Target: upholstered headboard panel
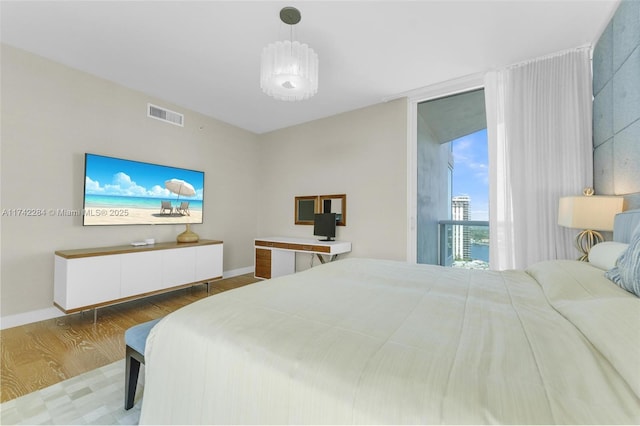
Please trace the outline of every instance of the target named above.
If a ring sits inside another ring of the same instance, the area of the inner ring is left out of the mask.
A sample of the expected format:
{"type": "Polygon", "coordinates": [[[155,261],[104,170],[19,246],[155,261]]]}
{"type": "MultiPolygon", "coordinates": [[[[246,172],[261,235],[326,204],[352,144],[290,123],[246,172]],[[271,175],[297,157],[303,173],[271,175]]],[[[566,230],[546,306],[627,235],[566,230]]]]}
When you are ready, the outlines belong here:
{"type": "Polygon", "coordinates": [[[593,57],[593,92],[594,96],[593,111],[594,183],[595,193],[601,195],[623,195],[629,209],[640,209],[640,41],[640,1],[632,0],[623,0],[595,46],[593,57]]]}
{"type": "Polygon", "coordinates": [[[629,243],[632,233],[640,223],[640,209],[635,210],[630,210],[617,214],[614,221],[614,240],[618,242],[629,243]]]}

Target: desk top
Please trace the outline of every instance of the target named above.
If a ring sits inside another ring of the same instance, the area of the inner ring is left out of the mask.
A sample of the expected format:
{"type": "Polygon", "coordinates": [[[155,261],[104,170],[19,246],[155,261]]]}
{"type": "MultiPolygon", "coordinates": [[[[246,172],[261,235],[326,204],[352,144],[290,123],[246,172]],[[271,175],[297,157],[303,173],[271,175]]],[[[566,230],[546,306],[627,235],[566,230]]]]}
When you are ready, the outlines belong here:
{"type": "Polygon", "coordinates": [[[313,238],[289,237],[266,237],[255,239],[255,245],[285,250],[309,252],[314,252],[330,254],[337,254],[346,253],[351,251],[351,242],[343,241],[323,241],[313,238]]]}

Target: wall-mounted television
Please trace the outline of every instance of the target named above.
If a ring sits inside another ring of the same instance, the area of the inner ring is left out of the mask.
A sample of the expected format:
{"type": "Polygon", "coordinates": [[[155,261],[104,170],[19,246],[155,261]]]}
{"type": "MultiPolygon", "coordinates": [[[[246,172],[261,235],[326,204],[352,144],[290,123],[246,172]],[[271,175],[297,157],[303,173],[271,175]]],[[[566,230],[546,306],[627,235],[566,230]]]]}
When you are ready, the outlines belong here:
{"type": "Polygon", "coordinates": [[[129,225],[152,224],[196,224],[203,223],[204,172],[86,153],[85,160],[83,225],[129,225]]]}

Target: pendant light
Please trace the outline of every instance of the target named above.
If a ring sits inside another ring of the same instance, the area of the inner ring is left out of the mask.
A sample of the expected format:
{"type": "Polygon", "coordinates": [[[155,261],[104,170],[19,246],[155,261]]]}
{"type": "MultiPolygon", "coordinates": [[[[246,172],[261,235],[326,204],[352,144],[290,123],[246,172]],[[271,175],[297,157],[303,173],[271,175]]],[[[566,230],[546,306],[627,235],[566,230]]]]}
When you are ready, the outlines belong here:
{"type": "Polygon", "coordinates": [[[317,93],[318,87],[318,57],[314,50],[307,45],[293,40],[293,26],[301,21],[301,15],[299,10],[293,7],[285,7],[280,12],[280,19],[286,24],[290,25],[291,40],[279,41],[270,44],[263,49],[261,57],[261,71],[260,86],[264,93],[278,100],[293,101],[308,99],[317,93]]]}

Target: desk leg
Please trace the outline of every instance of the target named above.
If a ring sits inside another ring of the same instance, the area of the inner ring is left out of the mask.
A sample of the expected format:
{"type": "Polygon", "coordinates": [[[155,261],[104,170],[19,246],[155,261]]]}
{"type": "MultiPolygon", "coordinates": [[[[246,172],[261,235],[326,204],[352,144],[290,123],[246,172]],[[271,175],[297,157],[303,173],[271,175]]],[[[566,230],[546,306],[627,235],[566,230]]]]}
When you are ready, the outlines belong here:
{"type": "MultiPolygon", "coordinates": [[[[326,263],[325,259],[324,259],[320,253],[316,253],[316,255],[322,264],[326,263]]],[[[329,255],[329,262],[331,262],[337,259],[338,255],[329,255]]]]}

